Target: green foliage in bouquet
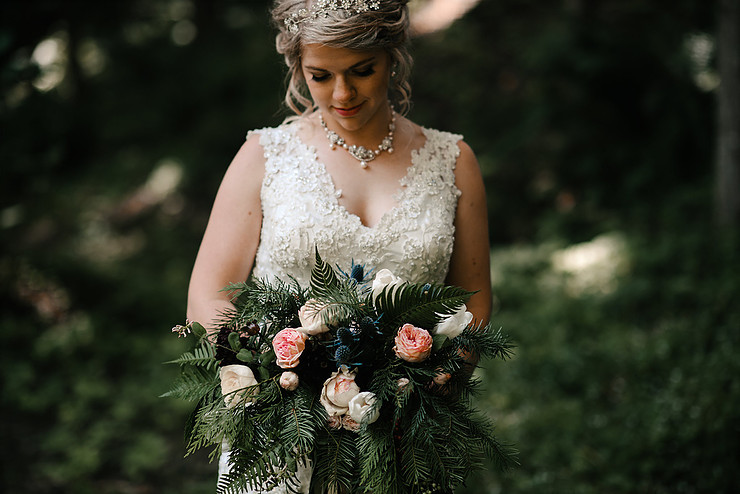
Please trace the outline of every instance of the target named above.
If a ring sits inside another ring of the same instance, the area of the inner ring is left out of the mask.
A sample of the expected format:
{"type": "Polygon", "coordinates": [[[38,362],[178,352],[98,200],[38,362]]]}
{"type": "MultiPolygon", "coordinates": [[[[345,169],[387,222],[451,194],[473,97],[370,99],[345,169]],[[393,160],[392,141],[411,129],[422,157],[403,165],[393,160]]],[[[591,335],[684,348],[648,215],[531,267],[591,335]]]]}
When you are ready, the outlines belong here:
{"type": "Polygon", "coordinates": [[[463,303],[473,294],[457,287],[403,282],[385,269],[377,273],[371,284],[362,266],[353,265],[350,273],[332,269],[317,253],[309,290],[294,282],[253,280],[228,286],[235,309],[223,314],[218,332],[208,335],[198,322],[173,328],[182,335],[190,331],[200,338],[196,348],[172,362],[182,366],[181,376],[167,395],[197,403],[186,428],[187,454],[211,446],[213,460],[227,447],[231,471],[219,480],[219,492],[237,492],[243,489],[266,490],[282,484],[293,490],[299,465],[312,467],[311,492],[413,493],[446,492],[465,482],[466,476],[490,458],[504,469],[516,463],[514,452],[496,441],[491,420],[471,407],[471,397],[480,383],[471,377],[464,355],[507,359],[512,348],[500,331],[472,323],[463,303]]]}

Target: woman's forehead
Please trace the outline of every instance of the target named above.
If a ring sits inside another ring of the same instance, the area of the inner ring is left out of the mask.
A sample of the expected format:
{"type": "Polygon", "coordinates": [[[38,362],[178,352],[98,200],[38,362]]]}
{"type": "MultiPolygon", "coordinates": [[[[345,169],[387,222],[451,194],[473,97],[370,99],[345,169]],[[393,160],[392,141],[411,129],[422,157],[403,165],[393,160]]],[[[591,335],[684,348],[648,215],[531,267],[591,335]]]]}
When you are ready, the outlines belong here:
{"type": "Polygon", "coordinates": [[[385,51],[381,49],[365,50],[354,50],[346,48],[333,47],[320,44],[307,44],[302,47],[302,63],[304,67],[315,67],[319,68],[336,67],[351,67],[369,60],[381,58],[385,55],[385,51]]]}

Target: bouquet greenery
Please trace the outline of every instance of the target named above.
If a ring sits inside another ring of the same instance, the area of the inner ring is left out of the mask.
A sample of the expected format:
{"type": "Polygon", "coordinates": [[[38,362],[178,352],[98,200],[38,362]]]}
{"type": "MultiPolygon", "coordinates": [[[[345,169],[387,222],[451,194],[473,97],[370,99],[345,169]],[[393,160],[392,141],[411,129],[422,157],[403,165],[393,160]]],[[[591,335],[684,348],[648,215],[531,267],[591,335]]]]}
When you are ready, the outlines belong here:
{"type": "Polygon", "coordinates": [[[299,464],[312,467],[311,492],[354,493],[402,493],[447,492],[463,482],[472,469],[482,467],[486,456],[505,468],[516,462],[514,453],[496,440],[490,420],[471,407],[471,395],[480,383],[469,374],[464,356],[508,358],[512,348],[499,331],[474,323],[464,304],[472,294],[458,287],[403,282],[387,270],[378,271],[371,281],[363,266],[353,265],[349,273],[330,267],[317,253],[309,288],[279,281],[272,283],[257,279],[228,286],[234,307],[218,322],[221,330],[210,335],[195,321],[172,329],[182,335],[192,332],[200,338],[197,347],[172,362],[181,365],[182,375],[167,395],[197,402],[186,428],[187,453],[211,445],[213,458],[220,456],[222,445],[228,445],[231,471],[220,479],[218,492],[236,492],[248,488],[262,492],[281,484],[291,491],[297,489],[296,473],[299,464]]]}

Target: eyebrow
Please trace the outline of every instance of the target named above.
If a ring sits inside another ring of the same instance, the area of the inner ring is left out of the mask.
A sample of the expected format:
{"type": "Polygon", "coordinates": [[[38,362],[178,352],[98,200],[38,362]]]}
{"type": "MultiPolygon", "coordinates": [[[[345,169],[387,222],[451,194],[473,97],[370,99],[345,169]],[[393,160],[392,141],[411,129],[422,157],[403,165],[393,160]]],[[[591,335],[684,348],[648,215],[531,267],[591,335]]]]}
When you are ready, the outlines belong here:
{"type": "MultiPolygon", "coordinates": [[[[358,62],[350,67],[349,69],[355,69],[368,63],[376,61],[377,56],[373,56],[358,62]]],[[[327,69],[318,67],[310,66],[305,66],[305,69],[308,70],[320,71],[327,72],[327,69]]]]}

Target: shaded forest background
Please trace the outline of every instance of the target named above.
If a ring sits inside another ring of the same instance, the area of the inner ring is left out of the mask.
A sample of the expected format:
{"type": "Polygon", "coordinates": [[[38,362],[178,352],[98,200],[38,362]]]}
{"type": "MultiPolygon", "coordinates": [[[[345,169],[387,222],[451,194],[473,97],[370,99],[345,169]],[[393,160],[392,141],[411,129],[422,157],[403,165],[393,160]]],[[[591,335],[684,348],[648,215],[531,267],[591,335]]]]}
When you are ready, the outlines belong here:
{"type": "MultiPolygon", "coordinates": [[[[415,39],[414,106],[410,117],[424,125],[462,133],[477,153],[487,182],[496,309],[494,319],[517,343],[516,358],[480,369],[486,389],[477,401],[498,423],[499,438],[519,448],[522,466],[506,475],[492,470],[473,475],[464,493],[725,493],[737,489],[735,470],[740,461],[740,252],[737,225],[717,226],[714,222],[713,169],[716,129],[716,2],[701,0],[654,1],[618,0],[539,2],[527,0],[485,0],[445,31],[415,39]]],[[[1,321],[0,491],[37,493],[213,493],[216,469],[201,456],[183,459],[182,428],[190,405],[160,398],[178,370],[161,364],[189,346],[168,331],[183,318],[188,276],[218,183],[248,130],[280,123],[284,69],[273,47],[266,0],[142,0],[102,2],[38,0],[3,2],[0,8],[0,259],[1,321]]]]}

